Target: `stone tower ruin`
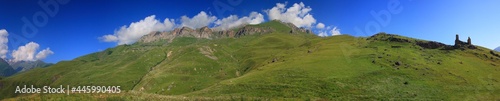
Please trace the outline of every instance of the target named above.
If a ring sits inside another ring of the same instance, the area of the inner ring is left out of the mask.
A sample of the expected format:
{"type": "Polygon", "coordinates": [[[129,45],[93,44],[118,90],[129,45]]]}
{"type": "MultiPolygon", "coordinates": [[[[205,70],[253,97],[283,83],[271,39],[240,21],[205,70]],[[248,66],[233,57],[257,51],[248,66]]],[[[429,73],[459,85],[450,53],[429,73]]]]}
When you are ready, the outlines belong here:
{"type": "Polygon", "coordinates": [[[471,40],[469,36],[467,42],[468,45],[472,45],[471,42],[471,40]]]}
{"type": "Polygon", "coordinates": [[[454,48],[456,49],[461,48],[478,49],[477,48],[477,47],[473,45],[472,44],[471,39],[472,38],[468,37],[467,42],[460,41],[459,39],[459,35],[457,34],[456,36],[454,48]]]}

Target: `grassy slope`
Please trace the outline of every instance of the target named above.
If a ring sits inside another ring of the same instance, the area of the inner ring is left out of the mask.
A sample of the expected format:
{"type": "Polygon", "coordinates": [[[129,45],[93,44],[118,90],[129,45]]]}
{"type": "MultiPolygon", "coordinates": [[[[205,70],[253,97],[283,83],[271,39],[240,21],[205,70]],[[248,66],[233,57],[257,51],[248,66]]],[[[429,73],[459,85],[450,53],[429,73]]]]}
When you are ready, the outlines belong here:
{"type": "Polygon", "coordinates": [[[222,95],[233,96],[286,97],[292,98],[315,99],[321,98],[332,99],[397,99],[402,100],[407,99],[412,100],[416,99],[425,100],[461,100],[462,98],[479,99],[499,99],[497,95],[499,94],[497,77],[499,77],[500,68],[490,64],[499,64],[498,59],[491,59],[480,56],[484,53],[489,55],[484,47],[479,50],[467,50],[463,51],[457,50],[451,51],[420,49],[421,48],[409,43],[400,43],[381,41],[369,42],[360,38],[355,38],[348,36],[336,36],[324,39],[320,39],[311,46],[317,49],[308,55],[306,49],[300,49],[292,50],[288,53],[284,55],[286,61],[267,65],[249,73],[244,76],[224,81],[219,84],[201,91],[190,93],[185,95],[221,96],[222,95]],[[399,66],[392,66],[397,60],[403,64],[399,66]],[[402,48],[391,48],[392,45],[403,46],[402,48]],[[475,53],[482,54],[478,56],[474,55],[475,53]],[[371,62],[375,59],[375,63],[371,62]]]}
{"type": "Polygon", "coordinates": [[[211,40],[188,38],[176,38],[173,43],[166,45],[162,43],[139,44],[111,48],[102,52],[90,54],[71,61],[59,63],[47,68],[40,68],[7,78],[1,81],[4,85],[1,90],[1,98],[12,97],[15,85],[33,84],[40,85],[120,85],[125,92],[121,94],[74,94],[69,96],[54,94],[28,95],[21,95],[15,99],[67,99],[71,100],[96,99],[160,100],[165,99],[177,100],[186,98],[207,100],[264,99],[270,98],[277,99],[384,99],[402,100],[406,99],[431,100],[464,100],[461,98],[487,100],[500,99],[496,95],[500,95],[498,77],[500,77],[500,61],[488,53],[489,49],[481,48],[477,50],[455,50],[447,51],[435,49],[422,49],[412,43],[405,43],[369,40],[344,35],[325,38],[321,38],[306,34],[286,34],[290,29],[277,22],[270,22],[255,26],[276,28],[276,32],[270,34],[245,36],[237,39],[227,38],[211,40]],[[202,54],[201,50],[212,50],[211,55],[218,59],[212,59],[202,54]],[[392,65],[397,61],[403,64],[397,66],[392,65]],[[391,48],[391,46],[404,46],[400,48],[391,48]],[[170,51],[171,55],[166,57],[170,51]]]}
{"type": "Polygon", "coordinates": [[[113,49],[109,49],[99,53],[95,53],[84,56],[71,61],[64,61],[47,68],[38,68],[11,77],[5,78],[8,80],[2,81],[5,86],[1,89],[2,97],[14,96],[15,86],[20,85],[28,85],[43,86],[48,85],[52,86],[65,85],[101,85],[105,86],[110,85],[118,85],[122,87],[122,89],[131,90],[133,85],[139,82],[140,78],[148,72],[150,67],[162,61],[164,55],[161,48],[156,48],[148,50],[133,50],[135,49],[139,49],[131,46],[119,46],[113,49]]]}

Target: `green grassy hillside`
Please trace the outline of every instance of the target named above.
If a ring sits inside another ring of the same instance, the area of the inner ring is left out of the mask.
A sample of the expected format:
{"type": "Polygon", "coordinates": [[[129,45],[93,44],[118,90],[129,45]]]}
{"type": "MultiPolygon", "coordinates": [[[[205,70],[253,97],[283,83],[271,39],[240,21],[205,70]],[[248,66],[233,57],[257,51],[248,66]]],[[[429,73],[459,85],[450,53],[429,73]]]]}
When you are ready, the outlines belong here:
{"type": "Polygon", "coordinates": [[[290,28],[276,21],[271,21],[255,27],[272,27],[276,32],[266,34],[245,36],[238,38],[226,38],[210,40],[185,37],[177,38],[171,43],[166,44],[164,40],[153,43],[138,43],[131,45],[122,45],[99,52],[80,57],[74,60],[61,62],[46,68],[38,68],[10,77],[2,79],[0,89],[1,99],[14,100],[180,100],[386,100],[465,100],[500,100],[500,88],[500,57],[495,55],[487,48],[446,50],[441,48],[435,49],[429,49],[418,46],[416,42],[421,40],[400,36],[394,36],[399,39],[405,39],[409,42],[400,42],[380,39],[386,38],[388,34],[378,34],[372,38],[359,38],[346,35],[342,35],[324,38],[309,34],[289,34],[290,28]],[[13,94],[16,85],[26,85],[46,86],[68,85],[75,86],[81,85],[120,86],[123,92],[119,94],[43,94],[27,95],[13,94]]]}

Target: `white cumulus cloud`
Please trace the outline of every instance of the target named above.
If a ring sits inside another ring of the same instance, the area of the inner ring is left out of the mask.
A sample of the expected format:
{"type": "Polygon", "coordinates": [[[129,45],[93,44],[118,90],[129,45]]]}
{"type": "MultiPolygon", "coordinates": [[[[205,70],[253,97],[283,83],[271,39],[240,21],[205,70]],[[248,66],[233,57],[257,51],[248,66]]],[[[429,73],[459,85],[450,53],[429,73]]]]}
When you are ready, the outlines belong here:
{"type": "MultiPolygon", "coordinates": [[[[156,19],[154,15],[149,16],[144,19],[137,22],[134,22],[129,25],[125,25],[121,27],[112,34],[104,35],[98,38],[102,41],[107,42],[116,42],[120,45],[125,44],[130,44],[134,43],[138,40],[143,36],[148,34],[154,31],[169,31],[175,28],[182,27],[188,27],[194,29],[203,27],[208,26],[216,30],[226,30],[240,26],[249,24],[251,25],[263,23],[265,20],[263,14],[256,12],[252,12],[247,16],[230,15],[230,16],[219,19],[215,16],[208,14],[204,11],[200,11],[198,14],[191,17],[185,16],[187,15],[182,16],[178,19],[172,19],[166,18],[163,23],[156,19]]],[[[287,8],[287,2],[283,3],[276,3],[276,5],[270,9],[264,10],[270,20],[279,20],[283,22],[291,23],[298,27],[304,28],[313,29],[321,36],[325,36],[340,35],[340,31],[339,29],[328,26],[321,22],[316,24],[316,20],[311,13],[312,9],[310,6],[306,6],[303,2],[295,3],[287,8]]]]}
{"type": "Polygon", "coordinates": [[[50,55],[54,54],[54,52],[49,49],[51,48],[47,48],[41,51],[36,55],[36,59],[41,59],[39,60],[44,59],[50,55]]]}
{"type": "Polygon", "coordinates": [[[262,14],[255,12],[251,12],[249,16],[245,16],[240,18],[236,15],[231,15],[228,17],[215,21],[215,24],[218,26],[214,28],[216,29],[219,30],[226,30],[243,25],[248,24],[254,25],[255,24],[259,24],[263,22],[264,22],[264,18],[262,14]]]}
{"type": "Polygon", "coordinates": [[[51,51],[50,48],[45,49],[41,51],[37,54],[35,55],[36,52],[39,48],[39,44],[38,44],[34,42],[29,42],[29,43],[23,46],[18,47],[18,49],[13,51],[12,54],[12,60],[13,62],[22,61],[31,61],[42,60],[46,58],[48,56],[53,54],[55,53],[51,51]]]}
{"type": "Polygon", "coordinates": [[[210,25],[212,23],[216,20],[217,20],[217,17],[209,15],[203,11],[200,12],[200,13],[191,18],[190,18],[186,16],[182,16],[181,19],[181,25],[184,27],[188,27],[194,29],[199,28],[210,25]]]}
{"type": "Polygon", "coordinates": [[[316,31],[318,34],[318,36],[323,37],[333,36],[337,35],[341,35],[340,31],[341,30],[336,27],[334,27],[332,28],[331,26],[327,26],[327,27],[322,29],[318,28],[317,27],[316,31]]]}
{"type": "Polygon", "coordinates": [[[313,9],[308,6],[307,7],[303,4],[305,3],[299,2],[301,3],[295,3],[290,7],[285,9],[286,3],[277,3],[276,6],[270,9],[264,11],[267,13],[270,20],[279,20],[284,22],[288,22],[293,24],[298,27],[311,27],[315,22],[316,24],[316,20],[309,12],[313,9]]]}
{"type": "Polygon", "coordinates": [[[327,32],[322,31],[324,32],[319,32],[318,36],[322,37],[326,37],[330,35],[327,34],[327,32]]]}
{"type": "Polygon", "coordinates": [[[325,25],[322,23],[318,23],[316,26],[316,28],[321,29],[325,28],[325,25]]]}
{"type": "Polygon", "coordinates": [[[118,35],[105,35],[99,38],[101,39],[101,40],[105,42],[114,42],[119,40],[117,36],[118,35]]]}
{"type": "Polygon", "coordinates": [[[120,45],[125,44],[130,44],[134,43],[139,40],[142,36],[146,35],[154,31],[169,31],[175,28],[182,27],[188,27],[194,29],[200,28],[205,26],[209,26],[214,23],[213,29],[214,28],[217,30],[225,30],[246,24],[259,24],[265,21],[264,17],[261,13],[255,12],[251,12],[250,15],[241,17],[241,18],[236,15],[231,15],[225,18],[221,19],[217,19],[217,17],[210,15],[203,11],[192,17],[185,16],[181,16],[180,19],[175,20],[166,18],[163,23],[156,19],[154,15],[149,16],[144,19],[137,22],[134,22],[127,26],[125,25],[121,27],[112,34],[104,35],[98,38],[100,40],[106,42],[116,42],[120,45]]]}
{"type": "Polygon", "coordinates": [[[0,58],[5,59],[6,57],[6,55],[8,51],[8,44],[7,46],[8,40],[8,32],[4,29],[0,29],[0,58]]]}
{"type": "Polygon", "coordinates": [[[174,19],[170,19],[166,18],[163,23],[156,19],[155,20],[155,15],[151,15],[140,21],[131,23],[129,26],[123,25],[119,30],[115,30],[114,34],[110,35],[105,35],[101,37],[99,37],[100,40],[106,42],[118,42],[118,45],[127,44],[131,44],[135,42],[141,38],[143,36],[153,31],[166,31],[174,29],[175,23],[174,19]]]}
{"type": "Polygon", "coordinates": [[[338,27],[335,27],[330,31],[332,36],[339,35],[341,35],[340,31],[341,30],[336,28],[338,27]]]}

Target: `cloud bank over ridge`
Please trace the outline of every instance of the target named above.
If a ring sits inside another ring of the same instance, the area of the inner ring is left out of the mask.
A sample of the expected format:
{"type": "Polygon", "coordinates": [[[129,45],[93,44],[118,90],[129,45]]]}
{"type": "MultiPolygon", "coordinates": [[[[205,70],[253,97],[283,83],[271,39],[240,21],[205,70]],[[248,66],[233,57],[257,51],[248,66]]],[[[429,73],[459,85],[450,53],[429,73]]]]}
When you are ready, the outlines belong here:
{"type": "MultiPolygon", "coordinates": [[[[163,22],[157,19],[155,15],[151,15],[137,22],[133,22],[127,26],[126,24],[118,29],[112,34],[105,35],[98,38],[100,41],[107,42],[115,42],[119,45],[126,44],[132,44],[139,40],[143,36],[148,34],[154,31],[169,31],[181,27],[188,27],[193,29],[200,28],[205,26],[209,26],[215,30],[226,30],[245,25],[250,24],[250,25],[259,24],[265,22],[264,15],[258,12],[253,11],[247,16],[230,15],[221,19],[220,19],[213,15],[204,11],[200,11],[198,14],[191,17],[184,15],[177,19],[164,18],[163,22]]],[[[319,36],[325,36],[340,35],[340,30],[335,27],[326,26],[325,24],[320,22],[318,23],[311,13],[312,9],[310,6],[306,6],[303,2],[295,3],[289,7],[286,7],[287,3],[276,3],[276,6],[269,9],[263,11],[267,16],[269,20],[277,20],[288,23],[291,23],[298,27],[313,29],[314,32],[318,33],[319,36]]]]}

